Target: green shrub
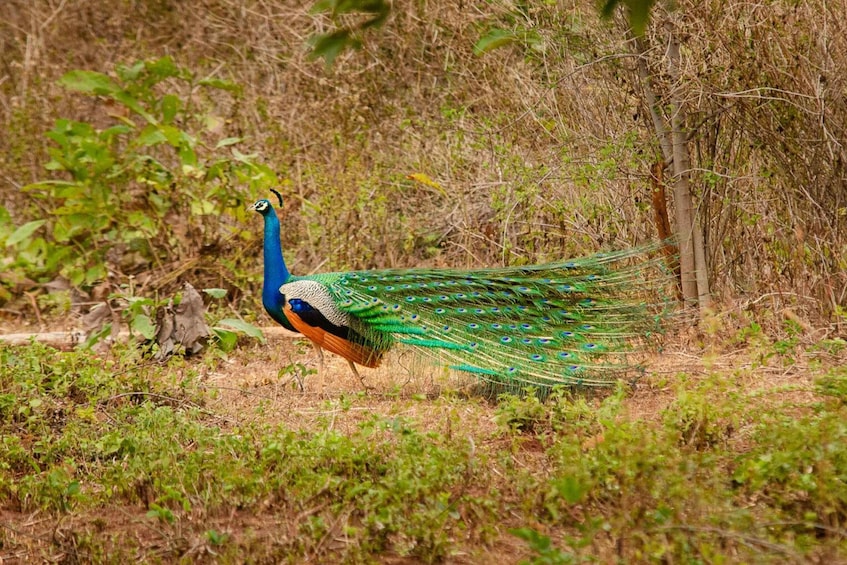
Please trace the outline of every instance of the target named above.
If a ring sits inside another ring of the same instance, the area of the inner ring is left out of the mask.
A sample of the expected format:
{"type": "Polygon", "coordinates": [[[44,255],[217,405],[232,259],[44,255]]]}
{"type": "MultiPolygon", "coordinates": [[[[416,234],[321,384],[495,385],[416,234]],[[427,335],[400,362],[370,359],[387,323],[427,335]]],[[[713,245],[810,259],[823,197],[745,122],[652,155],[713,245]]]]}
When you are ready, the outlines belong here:
{"type": "Polygon", "coordinates": [[[6,248],[15,252],[14,259],[6,259],[9,268],[43,281],[61,274],[77,287],[88,287],[105,278],[109,264],[129,275],[221,245],[228,237],[239,234],[238,226],[246,217],[245,203],[278,182],[276,174],[253,156],[243,154],[234,147],[243,139],[221,135],[223,123],[204,94],[208,90],[228,91],[237,99],[239,87],[219,79],[199,79],[168,57],[116,66],[114,78],[98,72],[78,70],[65,74],[59,82],[66,88],[95,98],[104,112],[89,122],[59,119],[46,135],[52,143],[47,168],[54,176],[23,188],[42,202],[39,206],[47,216],[1,232],[6,248]]]}

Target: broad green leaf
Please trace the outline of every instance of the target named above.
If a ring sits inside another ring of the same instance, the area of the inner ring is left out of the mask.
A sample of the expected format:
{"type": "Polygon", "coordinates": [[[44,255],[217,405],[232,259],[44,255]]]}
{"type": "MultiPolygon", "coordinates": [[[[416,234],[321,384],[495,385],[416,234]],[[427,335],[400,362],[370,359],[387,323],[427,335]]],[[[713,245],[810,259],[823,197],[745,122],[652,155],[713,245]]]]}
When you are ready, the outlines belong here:
{"type": "Polygon", "coordinates": [[[166,138],[169,144],[175,147],[179,147],[182,143],[183,139],[183,132],[179,129],[173,126],[169,125],[159,125],[160,130],[166,138]]]}
{"type": "Polygon", "coordinates": [[[565,476],[560,479],[553,481],[553,485],[560,496],[569,504],[577,504],[582,500],[589,489],[582,481],[572,476],[565,476]]]}
{"type": "Polygon", "coordinates": [[[91,94],[108,95],[113,95],[121,91],[121,88],[107,76],[99,72],[82,70],[75,70],[67,73],[59,79],[59,83],[68,89],[91,94]]]}
{"type": "Polygon", "coordinates": [[[655,0],[606,0],[601,8],[601,13],[602,17],[610,17],[614,11],[616,7],[622,3],[627,7],[628,17],[633,33],[641,36],[644,32],[650,16],[655,0]]]}
{"type": "Polygon", "coordinates": [[[132,227],[136,228],[146,237],[152,237],[158,234],[158,227],[155,221],[146,213],[139,211],[133,211],[128,214],[127,219],[127,224],[132,227]]]}
{"type": "Polygon", "coordinates": [[[492,28],[474,44],[474,54],[480,55],[495,49],[515,42],[518,38],[516,34],[512,31],[498,28],[492,28]]]}
{"type": "Polygon", "coordinates": [[[166,135],[156,126],[151,124],[146,126],[136,139],[136,142],[144,146],[151,146],[160,144],[168,141],[166,135]]]}
{"type": "Polygon", "coordinates": [[[236,347],[238,335],[235,332],[221,328],[216,327],[211,329],[218,341],[219,347],[225,352],[230,352],[236,347]]]}
{"type": "Polygon", "coordinates": [[[146,340],[152,340],[156,334],[156,328],[149,316],[142,314],[138,314],[133,317],[131,324],[132,330],[137,332],[143,336],[146,340]]]}
{"type": "Polygon", "coordinates": [[[178,152],[183,169],[184,167],[191,167],[201,173],[196,178],[202,178],[206,173],[196,165],[198,165],[198,159],[196,153],[191,145],[180,145],[178,152]]]}
{"type": "Polygon", "coordinates": [[[215,203],[209,200],[205,199],[196,199],[191,201],[191,214],[196,216],[203,215],[209,215],[215,213],[216,208],[215,203]]]}
{"type": "Polygon", "coordinates": [[[168,94],[162,97],[161,103],[162,119],[163,123],[168,124],[172,123],[180,108],[180,101],[178,97],[172,94],[168,94]]]}
{"type": "Polygon", "coordinates": [[[347,47],[358,48],[361,44],[352,37],[350,30],[345,29],[341,29],[331,33],[314,35],[308,40],[312,46],[312,50],[309,56],[311,59],[323,58],[327,66],[331,66],[336,58],[347,47]]]}
{"type": "Polygon", "coordinates": [[[85,281],[90,284],[101,280],[106,279],[107,273],[105,265],[98,264],[91,267],[86,271],[85,276],[85,281]]]}
{"type": "Polygon", "coordinates": [[[13,246],[27,239],[38,229],[46,223],[46,220],[34,220],[22,225],[11,234],[6,241],[6,246],[8,247],[13,246]]]}
{"type": "Polygon", "coordinates": [[[228,292],[224,289],[218,288],[208,288],[203,290],[203,292],[209,295],[214,298],[219,299],[224,298],[228,292]]]}
{"type": "Polygon", "coordinates": [[[145,68],[154,80],[157,83],[168,78],[177,77],[180,75],[180,68],[177,66],[172,57],[169,56],[165,56],[158,59],[145,62],[145,68]]]}
{"type": "Polygon", "coordinates": [[[259,339],[262,343],[266,342],[263,334],[259,328],[253,325],[238,319],[224,319],[218,322],[218,326],[228,327],[254,338],[259,339]]]}
{"type": "Polygon", "coordinates": [[[81,287],[85,280],[85,272],[81,269],[72,265],[70,266],[65,266],[60,270],[60,274],[69,280],[70,284],[75,287],[81,287]]]}

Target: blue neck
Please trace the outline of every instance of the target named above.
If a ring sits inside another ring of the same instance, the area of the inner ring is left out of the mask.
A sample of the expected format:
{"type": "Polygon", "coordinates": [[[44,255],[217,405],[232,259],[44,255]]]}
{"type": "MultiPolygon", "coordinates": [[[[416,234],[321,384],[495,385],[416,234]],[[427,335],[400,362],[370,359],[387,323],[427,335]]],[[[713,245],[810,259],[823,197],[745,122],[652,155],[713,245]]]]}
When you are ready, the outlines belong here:
{"type": "Polygon", "coordinates": [[[263,244],[264,260],[264,276],[262,294],[263,305],[271,317],[288,329],[293,329],[283,313],[283,298],[279,291],[279,287],[287,282],[291,275],[287,268],[282,252],[280,240],[280,224],[275,210],[271,208],[264,216],[264,240],[263,244]]]}

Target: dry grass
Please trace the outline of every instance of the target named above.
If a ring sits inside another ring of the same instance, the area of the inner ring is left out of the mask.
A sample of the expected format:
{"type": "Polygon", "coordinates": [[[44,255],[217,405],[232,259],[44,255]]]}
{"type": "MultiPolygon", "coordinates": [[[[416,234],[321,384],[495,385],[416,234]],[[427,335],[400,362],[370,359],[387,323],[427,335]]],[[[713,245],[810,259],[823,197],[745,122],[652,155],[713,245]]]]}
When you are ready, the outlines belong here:
{"type": "MultiPolygon", "coordinates": [[[[19,186],[42,177],[47,143],[40,135],[58,115],[87,119],[103,114],[97,103],[66,95],[54,82],[66,70],[81,68],[108,71],[115,63],[168,54],[201,75],[232,79],[245,87],[241,98],[211,100],[230,133],[248,136],[248,147],[259,152],[289,181],[285,239],[296,270],[432,265],[476,266],[542,260],[644,241],[655,233],[647,203],[649,166],[657,159],[629,45],[621,40],[621,22],[599,23],[590,2],[524,12],[506,3],[463,9],[452,5],[398,6],[384,29],[369,36],[362,51],[344,53],[331,70],[307,58],[306,37],[331,25],[303,4],[263,1],[209,0],[196,4],[172,1],[134,1],[127,10],[114,10],[112,2],[22,2],[4,2],[0,120],[13,135],[4,137],[0,162],[0,192],[17,223],[39,215],[19,186]],[[482,31],[490,26],[530,30],[539,35],[543,49],[507,48],[476,57],[471,49],[482,31]],[[443,195],[406,179],[412,172],[425,172],[445,188],[443,195]]],[[[737,3],[683,4],[674,17],[688,43],[681,84],[667,84],[662,53],[664,12],[657,10],[649,54],[660,94],[680,90],[692,117],[694,181],[701,195],[716,295],[730,299],[780,290],[779,301],[817,319],[844,304],[847,286],[843,275],[845,107],[843,81],[847,77],[841,3],[805,2],[764,7],[737,3]]]]}

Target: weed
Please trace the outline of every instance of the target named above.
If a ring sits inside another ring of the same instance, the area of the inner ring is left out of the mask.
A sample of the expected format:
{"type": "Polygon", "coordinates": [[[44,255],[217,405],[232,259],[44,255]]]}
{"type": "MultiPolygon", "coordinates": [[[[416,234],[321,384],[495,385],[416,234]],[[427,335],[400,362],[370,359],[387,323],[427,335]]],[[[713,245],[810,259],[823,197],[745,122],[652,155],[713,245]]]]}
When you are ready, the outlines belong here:
{"type": "Polygon", "coordinates": [[[698,449],[704,449],[712,447],[719,442],[726,440],[734,428],[727,415],[722,414],[710,396],[702,389],[696,392],[682,389],[675,400],[664,412],[663,417],[665,424],[671,432],[678,435],[680,443],[698,449]]]}
{"type": "Polygon", "coordinates": [[[496,420],[498,424],[507,430],[528,433],[537,433],[543,424],[549,421],[547,408],[541,403],[534,389],[528,389],[524,395],[518,396],[506,393],[499,396],[496,420]]]}
{"type": "Polygon", "coordinates": [[[817,380],[816,386],[820,394],[835,398],[843,405],[847,404],[847,370],[843,367],[833,368],[817,380]]]}

